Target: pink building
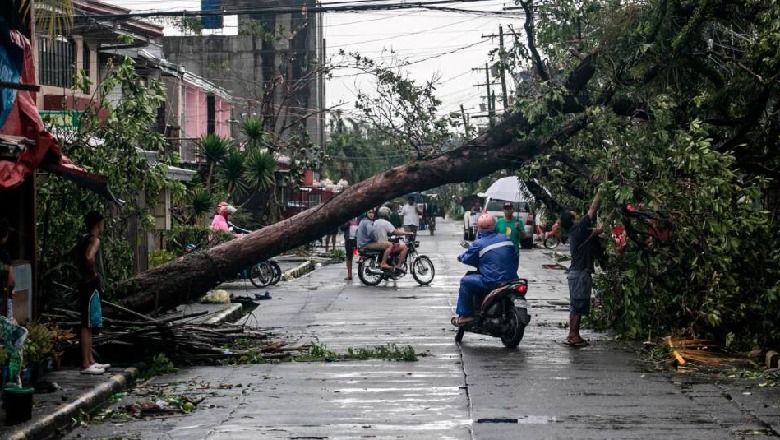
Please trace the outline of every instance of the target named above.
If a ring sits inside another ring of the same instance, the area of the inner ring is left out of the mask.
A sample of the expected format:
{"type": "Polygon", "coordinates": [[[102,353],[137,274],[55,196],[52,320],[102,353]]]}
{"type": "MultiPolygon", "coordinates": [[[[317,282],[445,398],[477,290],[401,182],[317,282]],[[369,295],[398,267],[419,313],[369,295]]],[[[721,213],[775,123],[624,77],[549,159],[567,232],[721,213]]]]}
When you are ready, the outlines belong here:
{"type": "Polygon", "coordinates": [[[213,133],[228,138],[232,137],[232,96],[224,89],[180,66],[158,57],[147,51],[141,50],[139,55],[159,70],[167,89],[167,98],[163,112],[165,119],[165,132],[172,144],[177,148],[182,161],[186,163],[193,163],[198,161],[196,141],[202,136],[213,133]]]}

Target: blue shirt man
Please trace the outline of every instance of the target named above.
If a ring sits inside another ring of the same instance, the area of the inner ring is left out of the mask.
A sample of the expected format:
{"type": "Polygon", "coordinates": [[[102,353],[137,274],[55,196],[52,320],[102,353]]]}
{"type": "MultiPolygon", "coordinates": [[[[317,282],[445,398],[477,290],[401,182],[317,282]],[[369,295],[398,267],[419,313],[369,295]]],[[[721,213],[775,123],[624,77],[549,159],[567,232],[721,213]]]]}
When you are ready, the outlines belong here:
{"type": "Polygon", "coordinates": [[[518,255],[515,251],[514,244],[505,234],[495,232],[495,220],[490,214],[484,214],[479,217],[477,224],[479,229],[478,237],[466,251],[458,257],[458,261],[479,268],[479,273],[466,275],[461,279],[458,302],[456,312],[458,316],[450,320],[454,326],[463,326],[472,320],[474,312],[473,307],[474,297],[486,294],[497,287],[509,281],[517,279],[518,255]]]}

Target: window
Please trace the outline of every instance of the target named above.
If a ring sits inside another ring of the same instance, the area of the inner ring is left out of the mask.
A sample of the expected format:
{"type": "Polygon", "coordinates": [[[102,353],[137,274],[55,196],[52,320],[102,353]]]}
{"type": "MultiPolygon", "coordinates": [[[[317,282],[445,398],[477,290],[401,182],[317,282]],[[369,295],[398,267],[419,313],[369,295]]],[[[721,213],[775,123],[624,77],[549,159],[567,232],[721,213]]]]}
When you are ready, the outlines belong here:
{"type": "Polygon", "coordinates": [[[212,93],[206,96],[206,107],[207,125],[206,129],[207,134],[215,134],[216,125],[215,121],[216,115],[216,104],[215,97],[212,93]]]}
{"type": "Polygon", "coordinates": [[[69,88],[73,85],[73,79],[76,67],[75,63],[76,59],[75,43],[61,37],[50,39],[46,37],[39,37],[39,56],[40,60],[39,79],[41,84],[45,85],[69,88]]]}
{"type": "Polygon", "coordinates": [[[91,77],[91,53],[86,43],[82,43],[82,69],[87,77],[91,77]]]}

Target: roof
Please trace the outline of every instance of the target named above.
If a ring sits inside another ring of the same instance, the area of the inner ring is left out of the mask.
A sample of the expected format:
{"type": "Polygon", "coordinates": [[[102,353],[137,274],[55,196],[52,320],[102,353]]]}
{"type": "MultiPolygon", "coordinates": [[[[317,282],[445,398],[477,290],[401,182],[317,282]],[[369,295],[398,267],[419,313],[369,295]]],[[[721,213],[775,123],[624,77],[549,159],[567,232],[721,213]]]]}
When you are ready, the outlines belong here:
{"type": "Polygon", "coordinates": [[[163,74],[180,77],[183,81],[196,87],[204,91],[221,97],[227,100],[232,100],[232,95],[225,89],[220,87],[206,79],[192,72],[187,71],[184,67],[171,62],[163,58],[158,57],[145,49],[138,50],[138,55],[161,70],[163,74]]]}

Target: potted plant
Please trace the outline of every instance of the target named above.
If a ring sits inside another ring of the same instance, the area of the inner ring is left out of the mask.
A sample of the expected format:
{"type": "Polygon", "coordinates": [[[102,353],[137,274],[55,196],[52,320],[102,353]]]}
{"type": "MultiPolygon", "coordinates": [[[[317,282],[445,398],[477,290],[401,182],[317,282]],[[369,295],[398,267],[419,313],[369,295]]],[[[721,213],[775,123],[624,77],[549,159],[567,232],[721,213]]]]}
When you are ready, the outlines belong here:
{"type": "Polygon", "coordinates": [[[41,365],[44,358],[52,354],[53,344],[52,332],[43,324],[32,321],[24,326],[28,331],[28,335],[23,348],[23,361],[25,365],[29,370],[30,378],[30,383],[34,384],[40,376],[41,365]]]}

